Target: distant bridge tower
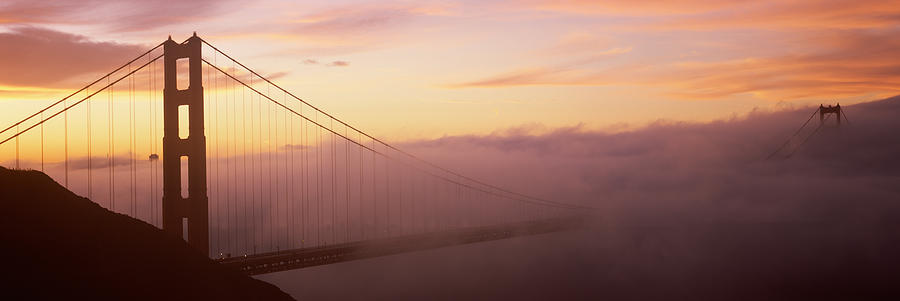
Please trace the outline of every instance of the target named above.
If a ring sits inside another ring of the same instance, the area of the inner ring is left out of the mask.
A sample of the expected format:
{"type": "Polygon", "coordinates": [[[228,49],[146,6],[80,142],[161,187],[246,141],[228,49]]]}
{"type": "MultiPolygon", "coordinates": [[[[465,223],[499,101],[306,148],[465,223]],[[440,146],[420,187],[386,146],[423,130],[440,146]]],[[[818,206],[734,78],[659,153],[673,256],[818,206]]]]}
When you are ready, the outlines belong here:
{"type": "Polygon", "coordinates": [[[206,141],[204,133],[204,117],[201,50],[202,41],[195,33],[186,43],[180,44],[169,38],[164,44],[164,126],[163,149],[163,230],[175,236],[185,238],[190,245],[209,256],[208,203],[206,169],[206,141]],[[189,66],[188,70],[189,84],[186,89],[178,90],[177,63],[178,59],[187,59],[189,66]],[[179,106],[188,106],[188,136],[184,138],[179,137],[179,106]],[[187,181],[187,196],[182,195],[181,161],[184,157],[188,160],[187,181]],[[183,236],[186,226],[187,236],[183,236]]]}
{"type": "Polygon", "coordinates": [[[837,127],[841,125],[842,114],[842,110],[839,103],[835,106],[830,106],[832,105],[826,106],[820,104],[819,112],[820,118],[820,124],[824,123],[827,114],[835,114],[837,118],[836,117],[836,121],[837,127]]]}

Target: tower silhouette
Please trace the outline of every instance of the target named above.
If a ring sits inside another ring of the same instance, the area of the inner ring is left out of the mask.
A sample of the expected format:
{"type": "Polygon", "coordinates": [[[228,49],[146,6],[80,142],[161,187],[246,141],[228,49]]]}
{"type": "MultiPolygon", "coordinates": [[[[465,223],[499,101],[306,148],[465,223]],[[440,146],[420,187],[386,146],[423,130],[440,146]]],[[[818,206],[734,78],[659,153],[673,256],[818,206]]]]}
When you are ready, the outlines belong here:
{"type": "Polygon", "coordinates": [[[206,174],[206,140],[204,132],[204,116],[201,55],[202,40],[195,34],[181,45],[170,38],[164,44],[164,101],[163,174],[163,230],[176,236],[185,238],[191,245],[204,254],[208,254],[209,246],[207,181],[206,174]],[[178,59],[189,59],[189,86],[183,90],[177,88],[177,63],[178,59]],[[178,110],[179,106],[188,106],[188,137],[183,139],[179,135],[180,124],[178,110]],[[188,161],[187,197],[182,196],[181,160],[185,156],[188,161]],[[187,236],[183,237],[186,226],[187,236]]]}
{"type": "Polygon", "coordinates": [[[839,126],[841,125],[842,114],[842,110],[839,103],[835,106],[830,106],[832,105],[826,106],[820,104],[819,112],[820,118],[820,124],[824,123],[827,114],[836,114],[836,125],[839,126]]]}

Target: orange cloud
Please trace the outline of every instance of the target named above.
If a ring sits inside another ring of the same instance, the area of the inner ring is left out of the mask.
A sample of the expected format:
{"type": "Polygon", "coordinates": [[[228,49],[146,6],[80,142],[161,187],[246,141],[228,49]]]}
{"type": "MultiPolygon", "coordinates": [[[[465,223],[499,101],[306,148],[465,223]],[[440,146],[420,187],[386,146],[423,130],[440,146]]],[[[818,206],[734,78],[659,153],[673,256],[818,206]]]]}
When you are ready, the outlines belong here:
{"type": "Polygon", "coordinates": [[[896,39],[898,31],[869,31],[856,30],[823,34],[806,40],[824,47],[808,53],[775,55],[768,57],[755,57],[736,59],[662,62],[658,64],[631,64],[601,69],[592,68],[585,64],[574,64],[536,68],[510,72],[449,86],[453,88],[488,87],[508,87],[530,85],[608,85],[613,84],[658,86],[666,88],[671,96],[688,99],[720,99],[747,93],[774,99],[793,99],[813,97],[832,97],[862,95],[870,93],[900,93],[900,61],[895,60],[900,50],[900,40],[896,39]]]}
{"type": "Polygon", "coordinates": [[[278,54],[293,55],[300,53],[304,55],[327,56],[348,54],[386,47],[397,47],[412,31],[422,29],[413,25],[427,17],[446,17],[454,14],[452,5],[433,3],[388,2],[390,3],[364,3],[348,5],[329,6],[312,10],[305,10],[299,13],[287,11],[281,17],[240,28],[245,32],[256,32],[268,39],[273,39],[303,46],[299,48],[283,50],[278,54]]]}
{"type": "Polygon", "coordinates": [[[3,71],[0,75],[0,85],[21,86],[58,86],[65,80],[85,74],[100,74],[112,70],[116,66],[149,49],[147,46],[106,42],[100,42],[92,41],[83,36],[35,27],[20,26],[11,28],[9,32],[0,33],[0,66],[3,66],[3,71]]]}
{"type": "Polygon", "coordinates": [[[781,30],[805,28],[818,29],[834,28],[839,29],[880,28],[896,26],[900,20],[900,1],[895,0],[881,1],[864,1],[832,0],[830,1],[761,1],[738,7],[734,7],[713,12],[687,16],[679,16],[653,24],[649,27],[661,30],[721,30],[727,28],[756,28],[781,30]]]}
{"type": "Polygon", "coordinates": [[[632,47],[618,47],[592,53],[582,59],[558,66],[523,69],[504,73],[478,80],[447,85],[448,88],[494,87],[540,85],[602,85],[618,82],[611,77],[597,73],[585,67],[609,56],[613,56],[631,52],[632,47]]]}
{"type": "Polygon", "coordinates": [[[347,36],[361,34],[368,34],[375,30],[386,28],[396,25],[404,24],[419,16],[450,15],[449,9],[445,5],[377,4],[356,4],[332,8],[301,16],[289,22],[292,23],[290,32],[301,35],[347,36]]]}
{"type": "Polygon", "coordinates": [[[863,31],[851,31],[822,36],[819,41],[832,47],[816,53],[783,55],[771,57],[711,62],[683,62],[673,64],[670,70],[655,77],[654,82],[672,87],[674,95],[692,98],[719,98],[742,93],[757,93],[782,98],[793,98],[859,95],[872,92],[886,92],[895,93],[900,90],[900,62],[895,59],[900,50],[900,41],[894,38],[898,32],[892,31],[876,33],[863,31]]]}
{"type": "Polygon", "coordinates": [[[719,9],[735,7],[748,3],[757,2],[749,0],[629,0],[607,1],[583,0],[522,0],[517,4],[539,10],[576,14],[609,15],[626,15],[635,16],[658,15],[693,14],[707,12],[719,9]]]}
{"type": "Polygon", "coordinates": [[[564,34],[556,44],[549,47],[538,52],[539,55],[557,55],[561,53],[564,53],[568,55],[589,53],[594,52],[600,49],[608,48],[611,44],[610,38],[602,37],[588,32],[580,31],[564,34]]]}

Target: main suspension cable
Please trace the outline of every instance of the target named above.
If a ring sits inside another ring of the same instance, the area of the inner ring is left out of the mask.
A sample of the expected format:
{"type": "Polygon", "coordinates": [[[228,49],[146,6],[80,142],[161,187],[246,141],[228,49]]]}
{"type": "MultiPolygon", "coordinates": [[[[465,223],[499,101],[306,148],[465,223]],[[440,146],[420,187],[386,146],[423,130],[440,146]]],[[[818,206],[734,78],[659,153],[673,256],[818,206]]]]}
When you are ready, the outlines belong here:
{"type": "Polygon", "coordinates": [[[415,160],[442,171],[473,182],[499,191],[535,201],[587,210],[599,210],[599,208],[565,203],[548,200],[527,195],[509,190],[466,176],[434,164],[393,146],[366,133],[323,111],[300,98],[266,78],[217,48],[201,38],[202,42],[248,71],[254,74],[260,78],[304,104],[346,126],[393,150],[405,155],[415,160]]]}

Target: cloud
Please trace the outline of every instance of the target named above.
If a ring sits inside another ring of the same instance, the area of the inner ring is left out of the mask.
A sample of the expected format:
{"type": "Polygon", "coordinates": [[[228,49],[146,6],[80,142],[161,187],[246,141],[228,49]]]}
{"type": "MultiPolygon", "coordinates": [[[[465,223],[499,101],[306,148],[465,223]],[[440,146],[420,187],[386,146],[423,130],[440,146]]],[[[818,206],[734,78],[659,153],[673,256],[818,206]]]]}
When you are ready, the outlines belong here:
{"type": "Polygon", "coordinates": [[[867,0],[863,1],[845,0],[817,1],[812,0],[796,1],[774,1],[685,0],[669,1],[650,0],[636,1],[596,1],[580,0],[558,1],[534,0],[517,1],[514,5],[535,10],[567,14],[597,16],[625,16],[651,18],[648,26],[637,26],[655,30],[723,30],[733,28],[795,29],[806,28],[816,29],[833,28],[849,29],[856,28],[883,28],[895,25],[900,15],[900,1],[893,0],[887,1],[867,0]]]}
{"type": "Polygon", "coordinates": [[[82,75],[103,73],[111,70],[118,64],[125,62],[129,59],[146,51],[149,47],[140,45],[93,41],[83,36],[38,27],[24,26],[11,27],[8,32],[0,33],[0,63],[5,71],[0,76],[0,84],[15,86],[55,86],[69,79],[82,75]],[[64,50],[64,54],[59,53],[64,50]]]}
{"type": "Polygon", "coordinates": [[[536,68],[532,69],[520,70],[501,74],[473,81],[459,83],[448,85],[448,87],[453,88],[488,87],[502,87],[515,86],[536,85],[559,84],[568,84],[575,85],[578,81],[571,80],[563,80],[559,77],[568,72],[572,72],[572,70],[567,68],[536,68]]]}
{"type": "Polygon", "coordinates": [[[900,91],[900,64],[890,59],[900,48],[900,41],[892,37],[898,35],[898,30],[846,30],[821,32],[786,39],[789,44],[812,44],[818,47],[790,53],[778,52],[765,56],[713,59],[700,57],[693,60],[671,60],[652,63],[624,63],[612,66],[595,67],[588,61],[513,71],[448,86],[454,88],[483,87],[509,87],[531,85],[626,85],[662,87],[668,96],[683,99],[723,99],[742,94],[747,94],[769,99],[797,99],[819,97],[847,97],[871,94],[892,95],[900,91]]]}
{"type": "Polygon", "coordinates": [[[536,54],[554,56],[564,53],[570,56],[575,55],[587,54],[589,55],[603,49],[608,49],[607,51],[621,51],[627,48],[617,48],[609,49],[611,43],[610,39],[605,37],[601,37],[591,33],[580,31],[576,31],[564,35],[560,37],[556,44],[541,50],[536,54]]]}
{"type": "MultiPolygon", "coordinates": [[[[90,158],[86,157],[71,158],[69,164],[69,168],[73,170],[85,170],[89,168],[94,169],[100,169],[107,168],[111,165],[109,161],[110,159],[106,157],[92,157],[90,158]]],[[[126,156],[117,156],[112,159],[112,165],[116,167],[125,166],[130,166],[132,162],[130,156],[124,155],[126,156]]],[[[139,162],[143,162],[148,160],[148,157],[142,155],[135,158],[139,162]]]]}
{"type": "Polygon", "coordinates": [[[370,33],[374,31],[409,22],[416,16],[429,15],[430,11],[423,6],[392,4],[382,4],[380,5],[349,5],[332,8],[305,15],[292,21],[291,32],[298,35],[311,36],[344,37],[370,33]]]}
{"type": "MultiPolygon", "coordinates": [[[[758,180],[773,185],[774,177],[794,178],[819,173],[825,178],[864,177],[891,175],[900,169],[900,161],[890,156],[891,150],[900,149],[900,143],[887,138],[900,124],[889,116],[900,111],[900,96],[890,100],[844,107],[854,124],[841,130],[827,128],[798,152],[798,156],[787,161],[768,161],[762,160],[791,134],[809,115],[813,108],[772,113],[755,111],[742,118],[705,123],[682,123],[658,122],[643,129],[614,134],[586,131],[580,127],[562,128],[543,134],[531,134],[527,128],[484,136],[457,136],[405,143],[403,148],[446,166],[454,166],[465,173],[481,174],[481,178],[501,181],[514,190],[523,189],[543,197],[565,196],[556,199],[594,205],[629,206],[643,200],[654,203],[656,199],[678,198],[686,201],[743,198],[729,189],[742,189],[758,180]],[[731,179],[712,190],[698,191],[717,179],[731,179]],[[841,157],[840,163],[817,164],[833,156],[841,157]],[[711,192],[715,195],[696,195],[711,192]],[[464,150],[464,158],[457,155],[464,150]],[[537,182],[542,185],[523,184],[537,182]]],[[[794,184],[811,188],[824,179],[818,178],[794,184]]]]}
{"type": "Polygon", "coordinates": [[[900,82],[900,64],[887,58],[900,50],[900,42],[892,38],[897,32],[849,31],[816,36],[809,41],[829,47],[814,52],[794,54],[784,54],[767,57],[705,62],[680,62],[671,64],[669,70],[658,72],[651,81],[669,86],[675,95],[682,95],[687,98],[721,98],[742,93],[760,93],[775,98],[833,97],[859,95],[875,92],[895,93],[900,82]]]}
{"type": "Polygon", "coordinates": [[[164,1],[160,2],[131,0],[114,2],[95,0],[63,1],[46,1],[12,0],[0,6],[0,24],[25,24],[38,25],[45,24],[98,25],[97,16],[101,15],[105,16],[102,25],[111,30],[122,32],[145,31],[161,27],[202,20],[219,15],[229,1],[213,1],[209,0],[193,1],[164,1]]]}
{"type": "Polygon", "coordinates": [[[545,0],[522,0],[516,4],[537,10],[571,14],[604,15],[635,15],[639,16],[654,15],[674,15],[702,13],[725,8],[738,7],[754,1],[712,0],[679,0],[675,1],[655,0],[627,1],[601,1],[579,0],[551,1],[545,0]]]}
{"type": "Polygon", "coordinates": [[[302,61],[304,65],[321,65],[329,67],[345,67],[350,66],[350,62],[344,61],[332,61],[331,63],[323,64],[318,61],[319,60],[310,59],[306,59],[302,61]]]}
{"type": "Polygon", "coordinates": [[[632,47],[617,47],[591,53],[582,59],[555,66],[542,67],[512,71],[478,80],[447,85],[450,88],[495,87],[538,85],[602,85],[615,82],[611,77],[593,72],[588,69],[590,65],[596,62],[605,60],[610,56],[625,54],[631,52],[632,47]]]}
{"type": "Polygon", "coordinates": [[[286,144],[280,147],[280,149],[284,151],[297,150],[305,150],[310,148],[311,147],[306,145],[300,144],[286,144]]]}
{"type": "MultiPolygon", "coordinates": [[[[350,65],[350,63],[346,61],[336,60],[338,61],[333,61],[330,63],[324,64],[324,66],[335,67],[345,67],[350,65]]],[[[318,65],[322,64],[317,60],[313,59],[307,59],[303,61],[303,64],[308,65],[318,65]]]]}
{"type": "Polygon", "coordinates": [[[260,23],[248,30],[269,33],[278,39],[296,43],[302,47],[281,51],[285,54],[296,55],[297,53],[327,56],[353,53],[388,47],[396,47],[401,44],[410,42],[410,36],[416,36],[416,41],[423,36],[414,33],[418,31],[425,35],[429,35],[425,30],[432,28],[423,24],[433,25],[435,20],[453,15],[454,4],[431,2],[393,2],[340,4],[299,11],[287,11],[287,19],[277,19],[270,23],[260,23]]]}
{"type": "Polygon", "coordinates": [[[278,71],[280,72],[275,72],[265,75],[266,78],[273,81],[277,79],[283,78],[290,74],[290,72],[284,71],[278,71]]]}
{"type": "MultiPolygon", "coordinates": [[[[863,95],[891,95],[897,93],[898,65],[885,58],[898,51],[896,26],[900,20],[900,1],[707,1],[703,0],[663,1],[644,1],[520,1],[517,5],[536,10],[593,17],[623,15],[629,16],[610,26],[639,35],[663,34],[681,36],[700,31],[715,36],[737,33],[727,46],[704,40],[692,47],[706,48],[702,53],[691,49],[692,55],[674,57],[658,56],[638,63],[634,62],[602,67],[593,65],[578,66],[553,64],[526,69],[513,70],[450,86],[455,87],[502,87],[532,85],[618,85],[657,86],[667,91],[661,96],[685,99],[726,99],[739,95],[767,98],[794,99],[820,97],[851,97],[863,95]],[[766,51],[759,47],[734,48],[730,45],[754,45],[764,43],[766,49],[785,49],[780,51],[766,51]]],[[[590,34],[574,32],[565,36],[547,51],[576,56],[602,42],[590,34]]]]}
{"type": "Polygon", "coordinates": [[[349,62],[343,61],[333,61],[333,62],[329,64],[329,66],[342,67],[344,67],[349,66],[349,62]]]}
{"type": "Polygon", "coordinates": [[[892,139],[900,126],[900,96],[890,100],[844,107],[854,122],[850,127],[824,129],[790,160],[762,160],[805,119],[813,108],[776,112],[751,111],[744,117],[707,123],[681,123],[661,122],[639,130],[614,134],[587,131],[577,126],[536,135],[529,127],[482,136],[455,136],[403,143],[401,148],[467,175],[484,179],[506,188],[551,199],[602,207],[595,225],[583,231],[528,237],[272,274],[262,277],[299,298],[378,298],[412,300],[427,298],[465,299],[682,300],[771,300],[896,299],[893,280],[900,275],[900,264],[894,258],[900,246],[895,242],[900,206],[896,200],[900,189],[900,140],[892,139]]]}
{"type": "Polygon", "coordinates": [[[782,30],[797,29],[849,29],[886,28],[895,26],[900,18],[900,1],[854,1],[840,0],[836,1],[769,1],[751,2],[746,5],[728,7],[724,9],[691,15],[679,16],[668,19],[662,20],[650,26],[658,30],[721,30],[731,28],[749,28],[782,30]]]}

